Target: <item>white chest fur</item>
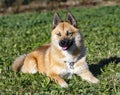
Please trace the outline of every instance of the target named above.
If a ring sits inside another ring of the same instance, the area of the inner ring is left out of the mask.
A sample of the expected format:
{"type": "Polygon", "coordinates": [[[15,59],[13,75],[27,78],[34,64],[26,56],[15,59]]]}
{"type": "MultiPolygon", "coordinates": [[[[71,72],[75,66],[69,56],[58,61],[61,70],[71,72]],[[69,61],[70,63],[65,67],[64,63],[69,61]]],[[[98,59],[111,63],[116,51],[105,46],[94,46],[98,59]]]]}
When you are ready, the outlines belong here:
{"type": "Polygon", "coordinates": [[[63,61],[70,62],[74,62],[75,60],[75,59],[71,54],[66,51],[64,51],[62,52],[65,57],[64,56],[63,61]]]}
{"type": "MultiPolygon", "coordinates": [[[[61,59],[59,58],[58,60],[61,62],[62,65],[63,63],[64,67],[61,67],[55,66],[52,68],[54,72],[55,72],[62,77],[64,77],[64,76],[68,78],[71,78],[73,74],[77,74],[81,72],[83,72],[81,71],[87,68],[88,68],[86,61],[85,62],[86,56],[80,57],[80,55],[76,56],[77,57],[71,56],[73,55],[65,51],[61,52],[63,53],[65,57],[61,59]]],[[[57,59],[56,57],[55,55],[55,59],[57,59]]]]}
{"type": "Polygon", "coordinates": [[[74,73],[74,70],[73,65],[72,65],[68,62],[65,63],[67,68],[66,67],[66,72],[65,73],[68,78],[71,78],[74,73]]]}
{"type": "Polygon", "coordinates": [[[63,53],[65,57],[62,59],[64,63],[65,65],[66,63],[66,70],[65,68],[64,72],[62,76],[64,76],[64,75],[68,77],[69,78],[71,78],[74,73],[74,69],[73,65],[74,67],[75,58],[73,58],[73,56],[67,52],[65,50],[63,53]]]}
{"type": "Polygon", "coordinates": [[[62,71],[65,71],[61,74],[65,75],[64,74],[68,75],[68,78],[71,78],[73,74],[77,74],[82,72],[84,69],[88,68],[88,66],[86,62],[86,56],[80,57],[80,52],[79,54],[79,56],[78,54],[75,58],[72,54],[73,53],[69,53],[66,51],[64,51],[62,52],[65,57],[62,59],[64,64],[66,65],[66,69],[62,71]],[[79,66],[76,66],[77,65],[79,66]]]}

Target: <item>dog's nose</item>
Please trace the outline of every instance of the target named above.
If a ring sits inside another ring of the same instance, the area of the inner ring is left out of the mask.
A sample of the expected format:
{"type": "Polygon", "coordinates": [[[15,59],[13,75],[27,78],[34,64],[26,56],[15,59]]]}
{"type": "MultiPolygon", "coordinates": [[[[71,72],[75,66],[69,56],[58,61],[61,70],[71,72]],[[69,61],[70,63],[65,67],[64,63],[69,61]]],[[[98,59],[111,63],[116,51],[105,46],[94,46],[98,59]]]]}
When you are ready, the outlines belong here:
{"type": "Polygon", "coordinates": [[[59,45],[62,46],[67,46],[69,41],[68,39],[64,39],[60,41],[59,45]]]}

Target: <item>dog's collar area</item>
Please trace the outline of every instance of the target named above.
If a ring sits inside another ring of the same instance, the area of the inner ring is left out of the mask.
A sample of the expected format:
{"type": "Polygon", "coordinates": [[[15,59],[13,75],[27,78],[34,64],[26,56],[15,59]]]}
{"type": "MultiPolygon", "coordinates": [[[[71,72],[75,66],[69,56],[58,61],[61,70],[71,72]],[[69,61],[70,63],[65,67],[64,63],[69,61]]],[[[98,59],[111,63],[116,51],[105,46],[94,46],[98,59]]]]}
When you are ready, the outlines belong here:
{"type": "Polygon", "coordinates": [[[76,62],[72,62],[64,61],[64,63],[69,63],[70,68],[73,69],[75,68],[73,67],[75,63],[76,62]]]}

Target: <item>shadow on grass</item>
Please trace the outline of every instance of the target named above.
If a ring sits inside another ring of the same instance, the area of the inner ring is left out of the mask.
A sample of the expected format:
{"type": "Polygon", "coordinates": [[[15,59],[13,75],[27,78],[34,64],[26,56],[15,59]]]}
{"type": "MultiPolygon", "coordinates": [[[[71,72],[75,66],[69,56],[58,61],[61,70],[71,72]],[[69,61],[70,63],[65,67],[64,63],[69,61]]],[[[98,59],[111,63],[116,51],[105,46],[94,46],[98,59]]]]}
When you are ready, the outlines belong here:
{"type": "Polygon", "coordinates": [[[98,76],[96,75],[101,75],[101,70],[99,69],[105,68],[103,67],[113,62],[116,64],[118,64],[120,61],[120,57],[114,56],[115,57],[111,57],[103,59],[98,62],[98,64],[90,64],[89,67],[90,71],[94,74],[92,75],[98,76]]]}
{"type": "Polygon", "coordinates": [[[1,57],[0,60],[0,65],[3,65],[3,61],[1,57]]]}

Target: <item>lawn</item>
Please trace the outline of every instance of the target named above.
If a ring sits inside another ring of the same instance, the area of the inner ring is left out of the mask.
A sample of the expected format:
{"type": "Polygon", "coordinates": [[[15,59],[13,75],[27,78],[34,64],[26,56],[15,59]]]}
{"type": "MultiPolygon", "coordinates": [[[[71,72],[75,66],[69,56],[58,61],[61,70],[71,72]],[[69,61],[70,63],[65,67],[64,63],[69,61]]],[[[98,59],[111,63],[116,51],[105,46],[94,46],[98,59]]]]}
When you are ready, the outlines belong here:
{"type": "Polygon", "coordinates": [[[38,73],[33,75],[31,74],[16,73],[11,70],[11,65],[14,59],[18,56],[22,54],[27,53],[33,50],[37,47],[39,46],[50,42],[50,37],[52,18],[54,12],[44,12],[36,13],[22,14],[12,15],[1,17],[0,18],[0,95],[120,95],[120,6],[108,6],[108,7],[86,8],[70,8],[66,10],[61,10],[57,11],[63,19],[69,9],[71,12],[75,17],[77,21],[79,27],[84,37],[84,40],[87,51],[87,61],[89,64],[90,69],[95,76],[100,80],[100,84],[90,84],[85,81],[81,80],[81,78],[74,75],[71,79],[65,79],[69,84],[69,88],[61,88],[53,82],[47,77],[38,73]]]}

